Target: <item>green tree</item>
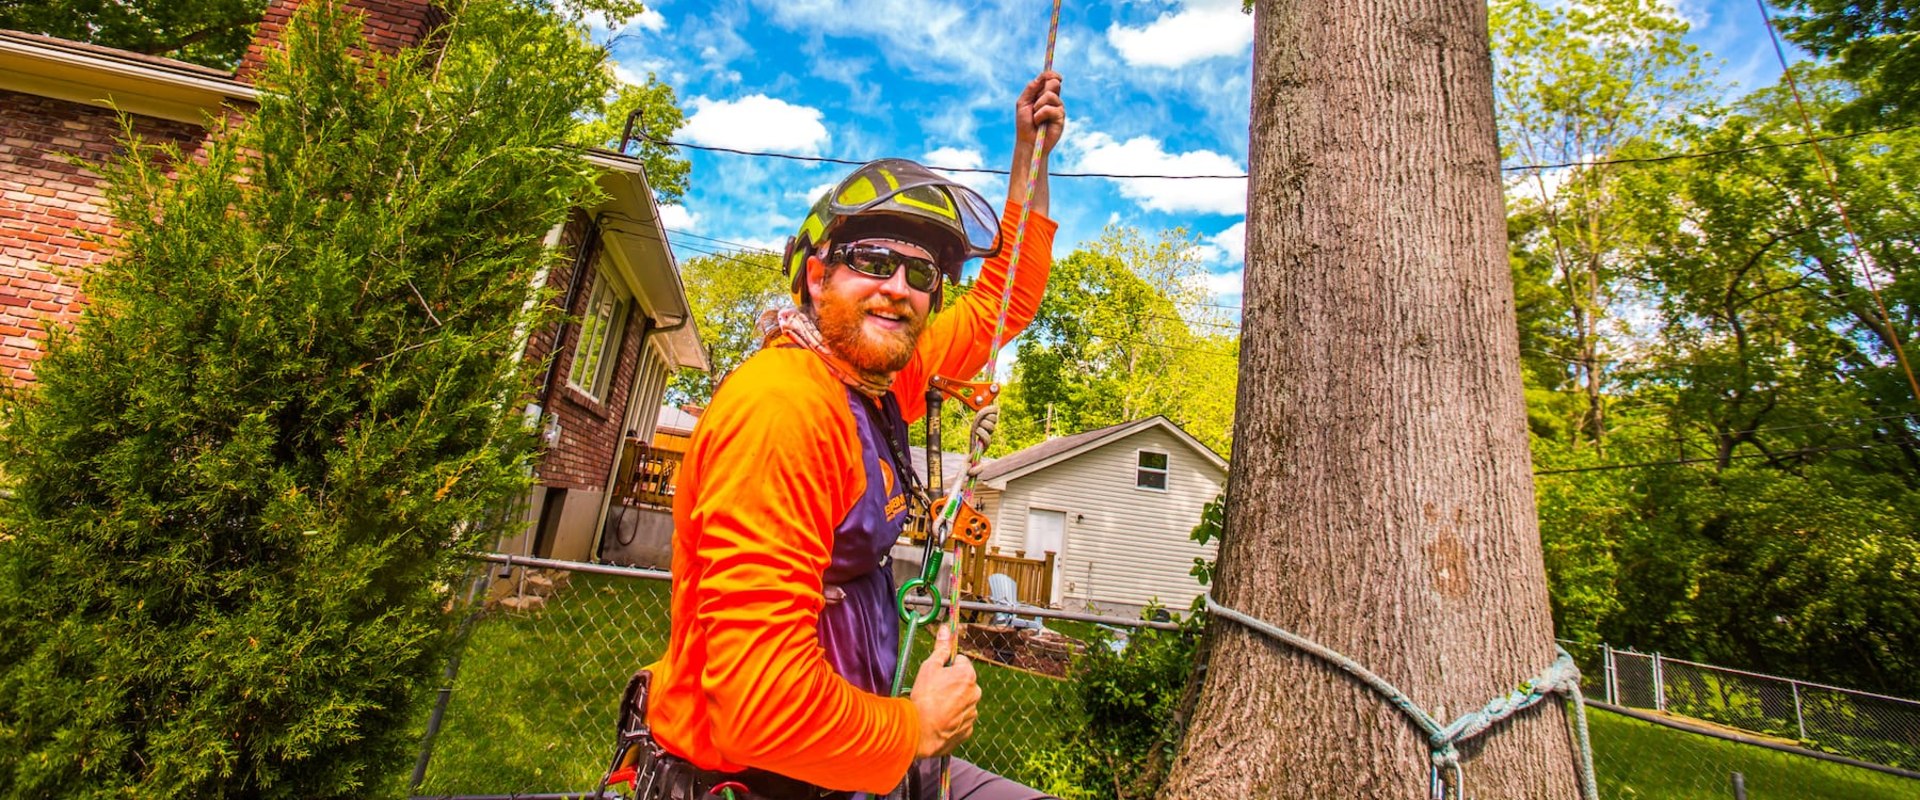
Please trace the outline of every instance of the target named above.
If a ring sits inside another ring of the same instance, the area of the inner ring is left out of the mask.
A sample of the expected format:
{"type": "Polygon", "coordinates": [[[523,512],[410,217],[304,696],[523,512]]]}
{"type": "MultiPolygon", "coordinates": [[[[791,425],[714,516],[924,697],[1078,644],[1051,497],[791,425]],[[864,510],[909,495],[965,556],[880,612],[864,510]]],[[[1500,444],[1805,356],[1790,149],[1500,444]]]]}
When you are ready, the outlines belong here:
{"type": "Polygon", "coordinates": [[[627,153],[637,155],[645,166],[648,183],[661,203],[670,203],[680,199],[686,188],[690,165],[673,147],[663,144],[684,122],[673,87],[659,81],[652,72],[641,85],[617,80],[617,86],[600,100],[599,107],[590,112],[572,139],[583,146],[616,149],[622,146],[622,136],[632,137],[626,142],[627,153]]]}
{"type": "Polygon", "coordinates": [[[1775,21],[1791,40],[1822,57],[1835,59],[1841,73],[1859,87],[1858,97],[1846,107],[1839,119],[1856,127],[1869,127],[1909,119],[1920,110],[1920,16],[1920,0],[1785,0],[1785,5],[1800,11],[1775,21]]]}
{"type": "Polygon", "coordinates": [[[196,159],[135,142],[125,160],[104,167],[122,234],[116,255],[85,278],[90,305],[70,336],[55,336],[39,366],[39,388],[8,395],[0,452],[14,499],[0,509],[10,541],[0,544],[0,796],[358,797],[388,792],[415,745],[414,711],[443,664],[454,621],[444,610],[465,554],[496,535],[502,508],[525,489],[534,440],[513,407],[532,387],[514,355],[532,320],[533,278],[550,257],[540,237],[596,191],[592,168],[563,142],[606,87],[601,53],[577,30],[535,7],[506,0],[456,2],[433,68],[419,49],[388,56],[358,53],[359,21],[330,2],[307,2],[287,30],[287,53],[266,67],[259,109],[237,127],[218,130],[196,159]]]}
{"type": "Polygon", "coordinates": [[[245,53],[268,0],[42,0],[0,4],[0,29],[12,29],[92,43],[149,55],[164,56],[218,68],[232,69],[245,53]]]}
{"type": "Polygon", "coordinates": [[[1613,325],[1626,216],[1634,212],[1619,201],[1616,180],[1622,168],[1605,162],[1670,139],[1682,131],[1683,117],[1701,102],[1705,79],[1699,51],[1681,40],[1688,28],[1662,0],[1584,0],[1563,4],[1526,0],[1497,0],[1490,5],[1493,47],[1497,57],[1496,104],[1504,157],[1535,165],[1562,164],[1570,166],[1532,170],[1509,184],[1509,203],[1516,213],[1538,219],[1508,229],[1524,237],[1513,246],[1527,251],[1526,258],[1551,263],[1550,285],[1561,295],[1555,303],[1538,307],[1565,315],[1554,338],[1537,340],[1529,356],[1530,378],[1558,373],[1559,379],[1542,388],[1578,393],[1585,401],[1566,429],[1570,446],[1604,446],[1607,429],[1606,392],[1613,325]]]}
{"type": "Polygon", "coordinates": [[[1202,280],[1206,272],[1184,230],[1173,229],[1150,241],[1133,228],[1110,226],[1098,240],[1055,263],[1039,313],[1021,340],[1006,434],[996,440],[1014,450],[1053,434],[1069,434],[1162,414],[1220,453],[1227,453],[1233,416],[1232,398],[1219,389],[1237,382],[1238,341],[1234,326],[1212,306],[1202,280]]]}
{"type": "MultiPolygon", "coordinates": [[[[1814,152],[1789,145],[1805,138],[1795,105],[1783,89],[1767,89],[1741,100],[1713,126],[1675,143],[1675,148],[1720,154],[1639,168],[1621,176],[1618,191],[1637,212],[1620,259],[1649,329],[1630,362],[1617,364],[1609,400],[1620,409],[1606,460],[1536,440],[1537,490],[1557,628],[1562,636],[1598,639],[1738,666],[1902,693],[1913,691],[1914,596],[1898,578],[1916,571],[1920,464],[1913,447],[1912,392],[1892,348],[1914,325],[1913,253],[1920,244],[1920,211],[1909,182],[1915,141],[1909,132],[1880,133],[1824,143],[1867,258],[1858,260],[1814,152]],[[1571,473],[1618,462],[1698,462],[1571,473]],[[1890,326],[1864,279],[1872,274],[1894,322],[1890,326]]],[[[1841,106],[1848,89],[1815,74],[1806,91],[1823,117],[1841,106]]]]}
{"type": "Polygon", "coordinates": [[[788,279],[782,274],[778,254],[757,249],[697,256],[681,263],[682,279],[713,369],[704,373],[686,370],[675,373],[668,387],[674,401],[704,405],[727,375],[759,347],[762,336],[757,323],[762,312],[789,303],[788,279]]]}

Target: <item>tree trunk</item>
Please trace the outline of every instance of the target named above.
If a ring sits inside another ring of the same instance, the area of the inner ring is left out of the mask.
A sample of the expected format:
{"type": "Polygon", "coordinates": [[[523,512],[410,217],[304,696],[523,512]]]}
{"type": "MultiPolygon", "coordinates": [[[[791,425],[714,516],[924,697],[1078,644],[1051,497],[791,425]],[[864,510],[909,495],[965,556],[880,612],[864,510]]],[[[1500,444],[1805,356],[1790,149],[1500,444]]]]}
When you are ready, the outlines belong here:
{"type": "MultiPolygon", "coordinates": [[[[1482,0],[1304,0],[1263,3],[1256,22],[1245,313],[1227,528],[1215,591],[1221,602],[1326,644],[1387,678],[1444,723],[1533,676],[1553,660],[1552,630],[1535,514],[1495,137],[1486,9],[1482,0]]],[[[1381,697],[1317,660],[1216,617],[1209,626],[1209,676],[1162,798],[1418,798],[1427,792],[1429,752],[1420,731],[1381,697]]],[[[1521,714],[1463,748],[1469,792],[1475,798],[1573,798],[1578,794],[1565,710],[1551,701],[1521,714]]]]}

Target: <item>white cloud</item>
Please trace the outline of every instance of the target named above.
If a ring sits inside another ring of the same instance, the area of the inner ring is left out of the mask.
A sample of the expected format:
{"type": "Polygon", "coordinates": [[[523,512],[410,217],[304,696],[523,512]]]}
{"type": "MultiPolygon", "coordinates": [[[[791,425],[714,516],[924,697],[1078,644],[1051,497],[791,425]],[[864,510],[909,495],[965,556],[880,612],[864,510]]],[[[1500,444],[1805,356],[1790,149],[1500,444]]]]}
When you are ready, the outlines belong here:
{"type": "MultiPolygon", "coordinates": [[[[1079,154],[1074,171],[1119,174],[1199,175],[1242,175],[1246,169],[1227,156],[1206,149],[1168,154],[1159,140],[1149,136],[1137,136],[1122,143],[1106,133],[1094,131],[1077,137],[1070,133],[1066,142],[1079,154]]],[[[1185,212],[1241,215],[1245,213],[1246,179],[1117,178],[1112,180],[1122,195],[1148,210],[1175,213],[1185,212]]]]}
{"type": "Polygon", "coordinates": [[[1208,239],[1211,244],[1223,251],[1225,259],[1233,263],[1243,263],[1245,259],[1246,225],[1244,219],[1208,239]]]}
{"type": "Polygon", "coordinates": [[[971,1],[917,0],[908,7],[894,0],[754,0],[764,18],[789,29],[804,32],[833,31],[836,36],[865,38],[875,43],[875,48],[894,68],[922,79],[957,84],[993,80],[1010,65],[1008,56],[1027,43],[1028,28],[1014,26],[1013,22],[1032,23],[1032,13],[1013,16],[971,1]]]}
{"type": "Polygon", "coordinates": [[[1208,291],[1216,297],[1225,296],[1237,296],[1243,294],[1244,276],[1244,269],[1239,269],[1228,272],[1220,273],[1212,273],[1206,276],[1205,281],[1208,291]]]}
{"type": "MultiPolygon", "coordinates": [[[[619,62],[613,61],[612,66],[614,77],[622,83],[637,86],[644,86],[647,82],[647,75],[630,68],[619,62]]],[[[641,68],[650,71],[657,72],[657,64],[642,64],[641,68]]]]}
{"type": "Polygon", "coordinates": [[[838,179],[826,182],[798,191],[791,191],[786,194],[790,198],[800,200],[807,204],[809,209],[813,203],[837,185],[838,179]]]}
{"type": "Polygon", "coordinates": [[[1215,57],[1246,54],[1250,49],[1254,33],[1252,16],[1242,12],[1240,0],[1189,0],[1179,13],[1164,13],[1153,22],[1141,27],[1130,27],[1114,24],[1108,28],[1107,39],[1129,65],[1173,68],[1215,57]]]}
{"type": "Polygon", "coordinates": [[[1212,263],[1224,261],[1228,255],[1225,250],[1215,245],[1207,244],[1198,244],[1190,247],[1187,252],[1197,260],[1204,263],[1212,263]]]}
{"type": "Polygon", "coordinates": [[[664,204],[659,207],[661,224],[670,231],[687,232],[697,230],[699,222],[699,215],[679,204],[664,204]]]}
{"type": "Polygon", "coordinates": [[[590,37],[595,41],[605,43],[637,30],[656,32],[663,30],[666,26],[665,17],[650,7],[637,16],[627,19],[623,25],[614,25],[610,16],[602,11],[587,11],[580,20],[587,26],[590,37]]]}
{"type": "Polygon", "coordinates": [[[1006,176],[979,172],[948,172],[936,168],[943,167],[962,169],[981,169],[984,165],[984,157],[978,150],[949,147],[938,148],[925,154],[922,160],[925,165],[935,168],[942,175],[991,197],[996,190],[1003,191],[1006,185],[1006,176]]]}
{"type": "Polygon", "coordinates": [[[923,157],[927,166],[937,168],[978,169],[984,165],[984,156],[977,150],[946,146],[927,152],[923,157]]]}
{"type": "Polygon", "coordinates": [[[796,105],[759,93],[734,100],[717,100],[705,97],[695,97],[689,102],[693,112],[678,135],[697,144],[740,149],[810,155],[818,155],[830,136],[822,123],[823,114],[819,109],[796,105]]]}
{"type": "Polygon", "coordinates": [[[778,254],[783,253],[786,245],[786,237],[741,237],[728,240],[734,243],[740,245],[745,249],[756,250],[778,254]]]}

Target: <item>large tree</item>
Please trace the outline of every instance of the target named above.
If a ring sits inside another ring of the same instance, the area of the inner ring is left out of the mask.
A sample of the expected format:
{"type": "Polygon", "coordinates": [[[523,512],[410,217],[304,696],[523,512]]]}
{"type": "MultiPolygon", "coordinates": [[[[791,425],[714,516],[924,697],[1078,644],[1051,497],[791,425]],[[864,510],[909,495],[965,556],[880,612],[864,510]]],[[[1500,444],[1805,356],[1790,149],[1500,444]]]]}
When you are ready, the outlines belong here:
{"type": "Polygon", "coordinates": [[[762,337],[758,322],[762,312],[788,303],[789,281],[779,266],[780,254],[763,250],[744,250],[697,255],[680,264],[691,308],[712,366],[708,372],[685,370],[675,373],[669,385],[670,399],[704,406],[729,373],[759,348],[762,337]]]}
{"type": "MultiPolygon", "coordinates": [[[[1245,319],[1228,520],[1214,591],[1221,602],[1320,641],[1380,673],[1441,718],[1476,708],[1547,666],[1555,655],[1533,506],[1510,276],[1507,266],[1485,5],[1477,0],[1329,0],[1266,5],[1256,21],[1245,319]]],[[[1424,735],[1392,706],[1336,669],[1231,622],[1215,619],[1209,629],[1207,677],[1163,798],[1417,797],[1428,791],[1429,754],[1424,735]]],[[[1565,711],[1552,703],[1505,723],[1469,751],[1467,774],[1475,797],[1564,799],[1577,794],[1565,711]]]]}
{"type": "Polygon", "coordinates": [[[245,52],[268,0],[36,0],[29,2],[0,3],[0,27],[93,43],[149,55],[165,56],[219,68],[233,68],[245,52]]]}

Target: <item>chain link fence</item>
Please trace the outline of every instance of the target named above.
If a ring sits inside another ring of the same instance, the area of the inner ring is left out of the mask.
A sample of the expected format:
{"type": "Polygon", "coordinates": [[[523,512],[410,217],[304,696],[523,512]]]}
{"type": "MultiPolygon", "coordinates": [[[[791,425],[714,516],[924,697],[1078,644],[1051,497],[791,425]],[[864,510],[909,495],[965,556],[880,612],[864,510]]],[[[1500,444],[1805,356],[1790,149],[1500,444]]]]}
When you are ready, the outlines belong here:
{"type": "MultiPolygon", "coordinates": [[[[595,789],[611,755],[615,708],[630,674],[664,653],[669,630],[669,583],[665,572],[495,556],[474,577],[467,643],[449,670],[448,684],[424,740],[412,795],[444,798],[574,796],[595,789]]],[[[1872,800],[1920,797],[1920,775],[1906,770],[1916,749],[1918,703],[1598,646],[1562,643],[1581,665],[1589,698],[1596,771],[1606,798],[1792,798],[1796,800],[1872,800]]],[[[1053,677],[1051,660],[1005,657],[1023,668],[977,661],[983,693],[980,725],[958,755],[1018,779],[1075,723],[1063,710],[1075,688],[1071,678],[1053,677]]],[[[1121,640],[1143,621],[1039,611],[1055,640],[1121,640]]],[[[1115,798],[1114,787],[1086,787],[1091,797],[1115,798]]]]}

